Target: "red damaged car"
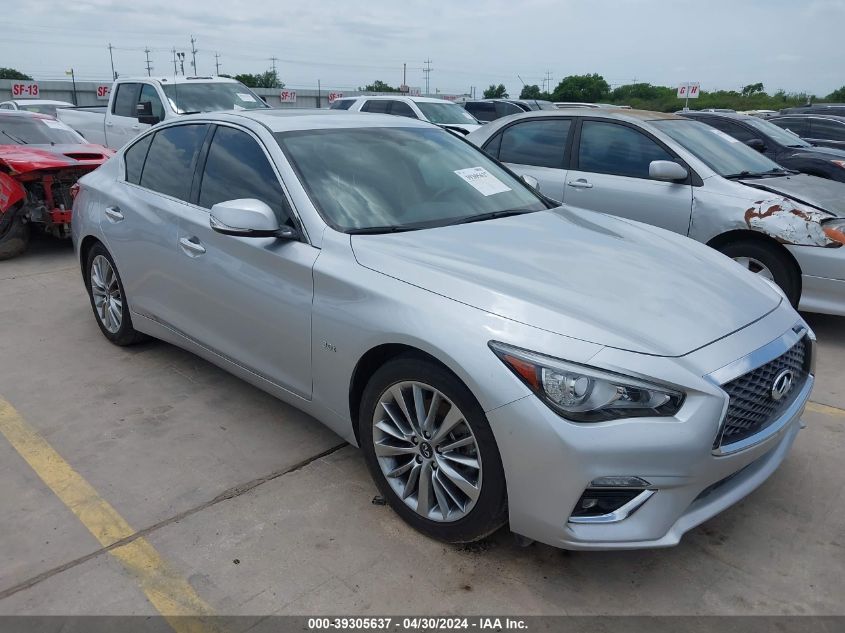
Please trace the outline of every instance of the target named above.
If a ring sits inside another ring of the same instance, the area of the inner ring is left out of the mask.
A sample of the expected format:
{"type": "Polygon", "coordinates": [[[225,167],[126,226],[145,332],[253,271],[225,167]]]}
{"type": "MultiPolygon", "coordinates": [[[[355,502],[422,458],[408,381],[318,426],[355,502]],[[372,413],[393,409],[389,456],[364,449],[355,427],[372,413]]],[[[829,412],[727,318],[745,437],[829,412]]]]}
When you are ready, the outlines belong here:
{"type": "Polygon", "coordinates": [[[48,116],[20,111],[0,111],[0,260],[16,256],[25,251],[33,227],[59,238],[70,237],[71,227],[72,189],[79,178],[104,163],[115,152],[104,147],[91,144],[65,124],[48,116]]]}

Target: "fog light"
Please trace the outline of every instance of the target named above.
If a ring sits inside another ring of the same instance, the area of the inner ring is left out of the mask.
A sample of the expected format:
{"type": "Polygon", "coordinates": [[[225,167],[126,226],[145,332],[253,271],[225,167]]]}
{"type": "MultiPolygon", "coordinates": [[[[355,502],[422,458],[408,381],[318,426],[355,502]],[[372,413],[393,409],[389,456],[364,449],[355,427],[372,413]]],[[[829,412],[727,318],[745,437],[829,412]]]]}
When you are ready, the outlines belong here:
{"type": "Polygon", "coordinates": [[[611,514],[627,504],[644,491],[640,489],[618,489],[614,490],[604,489],[590,489],[584,492],[572,512],[571,517],[593,517],[611,514]]]}
{"type": "Polygon", "coordinates": [[[590,484],[591,488],[614,488],[618,487],[627,488],[646,488],[650,486],[649,482],[637,476],[605,476],[593,480],[590,484]]]}

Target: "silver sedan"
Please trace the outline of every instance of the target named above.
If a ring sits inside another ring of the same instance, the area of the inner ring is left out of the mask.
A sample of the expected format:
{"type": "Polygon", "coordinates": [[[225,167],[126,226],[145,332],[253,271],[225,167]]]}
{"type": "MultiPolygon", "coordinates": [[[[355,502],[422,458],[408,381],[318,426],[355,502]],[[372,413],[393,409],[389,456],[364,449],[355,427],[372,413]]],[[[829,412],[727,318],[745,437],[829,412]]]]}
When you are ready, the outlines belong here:
{"type": "Polygon", "coordinates": [[[374,479],[394,510],[419,531],[451,543],[478,540],[508,522],[512,532],[561,547],[591,549],[673,546],[686,531],[739,500],[768,478],[782,462],[800,429],[800,417],[813,384],[814,335],[774,285],[697,242],[657,228],[593,212],[552,205],[500,164],[446,130],[404,118],[329,111],[270,111],[193,115],[150,129],[80,183],[73,210],[73,238],[97,324],[110,342],[127,346],[149,335],[183,347],[309,413],[361,449],[374,479]]]}

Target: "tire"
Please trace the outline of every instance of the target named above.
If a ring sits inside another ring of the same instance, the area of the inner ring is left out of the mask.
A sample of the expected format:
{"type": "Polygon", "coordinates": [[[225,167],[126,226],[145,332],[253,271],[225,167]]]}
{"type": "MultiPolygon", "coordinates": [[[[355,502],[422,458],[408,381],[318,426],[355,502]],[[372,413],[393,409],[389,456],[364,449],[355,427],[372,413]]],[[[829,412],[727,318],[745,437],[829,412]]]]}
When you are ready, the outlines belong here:
{"type": "Polygon", "coordinates": [[[126,346],[145,340],[147,337],[134,329],[131,318],[124,288],[115,264],[111,256],[102,244],[98,243],[91,248],[87,256],[85,270],[85,282],[95,319],[104,336],[115,345],[126,346]],[[113,276],[108,276],[109,269],[113,276]]]}
{"type": "Polygon", "coordinates": [[[795,264],[780,247],[760,241],[752,240],[742,240],[726,244],[717,250],[746,266],[753,272],[766,272],[757,268],[761,264],[769,271],[773,280],[784,292],[793,306],[797,308],[800,297],[800,273],[795,264]]]}
{"type": "Polygon", "coordinates": [[[467,387],[450,371],[422,355],[403,355],[386,363],[373,374],[364,391],[359,416],[359,439],[370,472],[380,492],[396,513],[417,530],[433,538],[450,543],[466,543],[484,538],[506,523],[507,511],[505,478],[498,448],[483,410],[467,387]],[[421,393],[422,412],[431,421],[427,431],[417,412],[414,396],[421,393]],[[394,394],[405,400],[404,413],[394,394]],[[452,426],[445,423],[446,418],[461,420],[452,426]],[[400,472],[404,467],[407,471],[389,477],[386,472],[400,472]],[[419,504],[422,498],[428,498],[424,508],[419,504]],[[400,449],[400,455],[384,454],[400,449]],[[396,423],[397,416],[402,425],[396,423]]]}
{"type": "Polygon", "coordinates": [[[0,260],[6,260],[17,256],[23,253],[27,248],[30,237],[30,225],[23,222],[19,214],[14,211],[8,211],[2,216],[0,216],[0,260]]]}

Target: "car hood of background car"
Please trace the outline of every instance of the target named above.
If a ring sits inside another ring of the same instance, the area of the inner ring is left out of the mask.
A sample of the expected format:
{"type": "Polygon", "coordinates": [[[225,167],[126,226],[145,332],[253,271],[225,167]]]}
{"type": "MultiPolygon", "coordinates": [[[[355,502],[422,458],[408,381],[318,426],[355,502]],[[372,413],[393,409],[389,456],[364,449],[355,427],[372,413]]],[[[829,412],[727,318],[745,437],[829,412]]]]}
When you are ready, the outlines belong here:
{"type": "Polygon", "coordinates": [[[78,166],[97,166],[103,163],[115,153],[111,150],[99,145],[90,144],[38,145],[0,145],[0,161],[17,173],[22,173],[47,169],[64,168],[78,166]]]}
{"type": "Polygon", "coordinates": [[[778,293],[722,255],[688,239],[651,226],[583,210],[564,207],[495,220],[392,234],[351,236],[351,243],[356,259],[363,266],[493,314],[562,335],[635,352],[666,356],[681,356],[744,327],[774,310],[782,300],[778,293]]]}
{"type": "Polygon", "coordinates": [[[839,217],[845,217],[845,184],[832,180],[804,174],[796,174],[787,176],[762,178],[758,179],[742,179],[742,183],[759,189],[784,196],[829,212],[839,217]]]}

